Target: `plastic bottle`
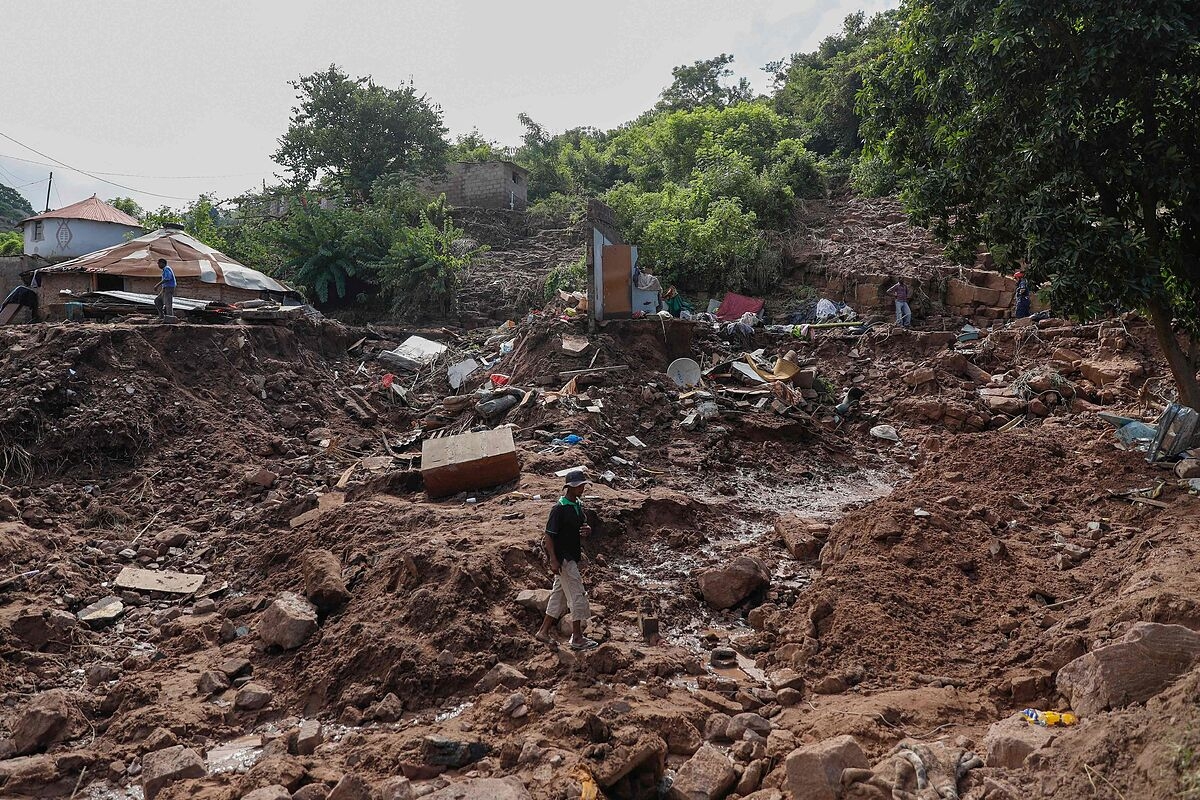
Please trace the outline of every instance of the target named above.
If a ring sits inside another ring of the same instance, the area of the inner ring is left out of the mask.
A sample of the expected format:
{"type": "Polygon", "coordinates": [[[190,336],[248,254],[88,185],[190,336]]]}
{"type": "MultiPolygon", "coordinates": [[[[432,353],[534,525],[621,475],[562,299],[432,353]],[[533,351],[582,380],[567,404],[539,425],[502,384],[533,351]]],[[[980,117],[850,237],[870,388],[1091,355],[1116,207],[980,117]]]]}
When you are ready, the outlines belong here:
{"type": "Polygon", "coordinates": [[[1041,711],[1036,709],[1028,708],[1021,712],[1029,724],[1042,726],[1044,727],[1061,725],[1066,726],[1077,724],[1078,720],[1077,716],[1070,712],[1041,711]]]}

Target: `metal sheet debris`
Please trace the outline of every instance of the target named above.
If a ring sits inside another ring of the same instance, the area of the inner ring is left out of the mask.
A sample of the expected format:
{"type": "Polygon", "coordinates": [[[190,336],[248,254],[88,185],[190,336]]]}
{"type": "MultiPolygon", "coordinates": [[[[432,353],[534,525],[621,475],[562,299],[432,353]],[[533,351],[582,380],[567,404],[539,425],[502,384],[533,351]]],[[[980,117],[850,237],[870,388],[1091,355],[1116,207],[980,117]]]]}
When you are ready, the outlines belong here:
{"type": "Polygon", "coordinates": [[[468,377],[481,367],[478,362],[472,358],[468,358],[449,367],[447,371],[448,378],[451,388],[456,390],[460,388],[467,377],[468,377]]]}

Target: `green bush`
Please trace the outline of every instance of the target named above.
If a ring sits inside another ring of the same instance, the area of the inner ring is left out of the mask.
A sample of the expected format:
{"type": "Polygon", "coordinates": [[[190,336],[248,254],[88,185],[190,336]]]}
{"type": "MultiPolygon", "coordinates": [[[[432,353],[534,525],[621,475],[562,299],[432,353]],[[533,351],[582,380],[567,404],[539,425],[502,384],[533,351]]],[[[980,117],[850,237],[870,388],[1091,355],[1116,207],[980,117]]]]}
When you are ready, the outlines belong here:
{"type": "Polygon", "coordinates": [[[439,203],[434,203],[421,213],[418,225],[400,229],[386,255],[375,264],[379,281],[395,313],[413,318],[448,317],[455,311],[457,289],[462,271],[488,249],[484,246],[463,249],[461,241],[464,231],[454,226],[452,220],[445,215],[444,196],[439,203]]]}
{"type": "Polygon", "coordinates": [[[9,256],[19,256],[23,254],[24,243],[23,236],[20,232],[13,231],[11,232],[0,232],[0,257],[9,256]]]}

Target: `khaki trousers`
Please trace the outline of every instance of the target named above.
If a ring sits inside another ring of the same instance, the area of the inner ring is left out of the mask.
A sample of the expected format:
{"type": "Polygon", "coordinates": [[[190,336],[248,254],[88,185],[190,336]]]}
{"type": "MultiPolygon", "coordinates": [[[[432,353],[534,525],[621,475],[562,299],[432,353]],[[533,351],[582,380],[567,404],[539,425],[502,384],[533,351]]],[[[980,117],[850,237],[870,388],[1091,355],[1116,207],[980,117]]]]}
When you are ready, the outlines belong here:
{"type": "Polygon", "coordinates": [[[560,619],[566,611],[570,610],[572,621],[586,622],[590,617],[590,610],[585,589],[583,585],[577,563],[573,561],[563,561],[559,574],[555,577],[545,613],[555,619],[560,619]]]}

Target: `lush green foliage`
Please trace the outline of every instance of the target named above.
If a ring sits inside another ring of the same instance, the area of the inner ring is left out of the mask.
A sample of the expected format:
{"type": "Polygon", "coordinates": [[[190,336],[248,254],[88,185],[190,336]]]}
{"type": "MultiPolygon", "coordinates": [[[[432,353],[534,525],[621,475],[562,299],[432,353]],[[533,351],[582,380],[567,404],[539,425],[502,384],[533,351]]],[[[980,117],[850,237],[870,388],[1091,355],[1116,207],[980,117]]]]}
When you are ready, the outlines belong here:
{"type": "Polygon", "coordinates": [[[201,195],[195,200],[188,204],[182,212],[164,206],[153,212],[143,212],[139,217],[140,224],[148,231],[154,231],[169,223],[183,225],[186,232],[208,245],[224,252],[228,245],[221,228],[223,220],[221,213],[214,204],[214,198],[210,195],[201,195]]]}
{"type": "Polygon", "coordinates": [[[309,196],[289,216],[285,225],[280,228],[278,244],[286,257],[280,275],[307,290],[316,301],[327,303],[334,299],[345,299],[351,285],[377,285],[374,273],[368,268],[388,250],[389,242],[375,215],[349,209],[323,209],[309,196]]]}
{"type": "Polygon", "coordinates": [[[13,231],[5,231],[0,233],[0,257],[13,256],[19,256],[23,254],[24,250],[24,238],[21,232],[13,231]]]}
{"type": "Polygon", "coordinates": [[[665,111],[688,110],[706,106],[722,107],[752,100],[753,94],[749,80],[743,77],[729,85],[725,82],[735,74],[730,67],[734,59],[732,55],[721,54],[713,58],[675,67],[672,71],[673,81],[661,94],[656,110],[665,111]]]}
{"type": "Polygon", "coordinates": [[[133,199],[129,197],[115,197],[105,201],[110,205],[137,219],[141,219],[145,213],[144,209],[133,199]]]}
{"type": "Polygon", "coordinates": [[[487,139],[481,135],[477,129],[473,129],[470,133],[458,136],[448,150],[447,157],[447,162],[466,162],[479,163],[497,160],[508,160],[509,156],[498,142],[487,139]]]}
{"type": "Polygon", "coordinates": [[[449,149],[440,108],[410,85],[396,90],[377,85],[369,77],[351,78],[334,64],[327,69],[304,77],[291,84],[298,92],[289,127],[279,142],[273,159],[291,173],[293,183],[305,189],[319,177],[358,200],[365,199],[370,186],[379,176],[395,173],[428,174],[442,169],[449,149]]]}
{"type": "Polygon", "coordinates": [[[1025,258],[1033,281],[1048,280],[1054,307],[1086,317],[1122,306],[1148,309],[1183,396],[1192,405],[1200,404],[1195,375],[1200,355],[1200,116],[1200,7],[1172,0],[1140,0],[993,3],[982,0],[907,0],[900,9],[902,23],[877,76],[868,81],[864,104],[874,151],[900,175],[903,199],[920,222],[927,223],[959,253],[969,258],[978,242],[1000,246],[1025,258]],[[1172,316],[1191,336],[1190,354],[1182,352],[1172,332],[1172,316]]]}
{"type": "Polygon", "coordinates": [[[421,211],[416,224],[398,229],[393,243],[384,257],[377,264],[379,280],[395,312],[411,318],[433,318],[450,316],[455,311],[457,291],[462,271],[488,248],[479,246],[462,247],[464,231],[454,226],[447,212],[444,195],[438,202],[421,211]]]}
{"type": "Polygon", "coordinates": [[[34,210],[26,198],[16,190],[0,183],[0,230],[8,230],[14,227],[20,220],[35,214],[34,210]]]}

